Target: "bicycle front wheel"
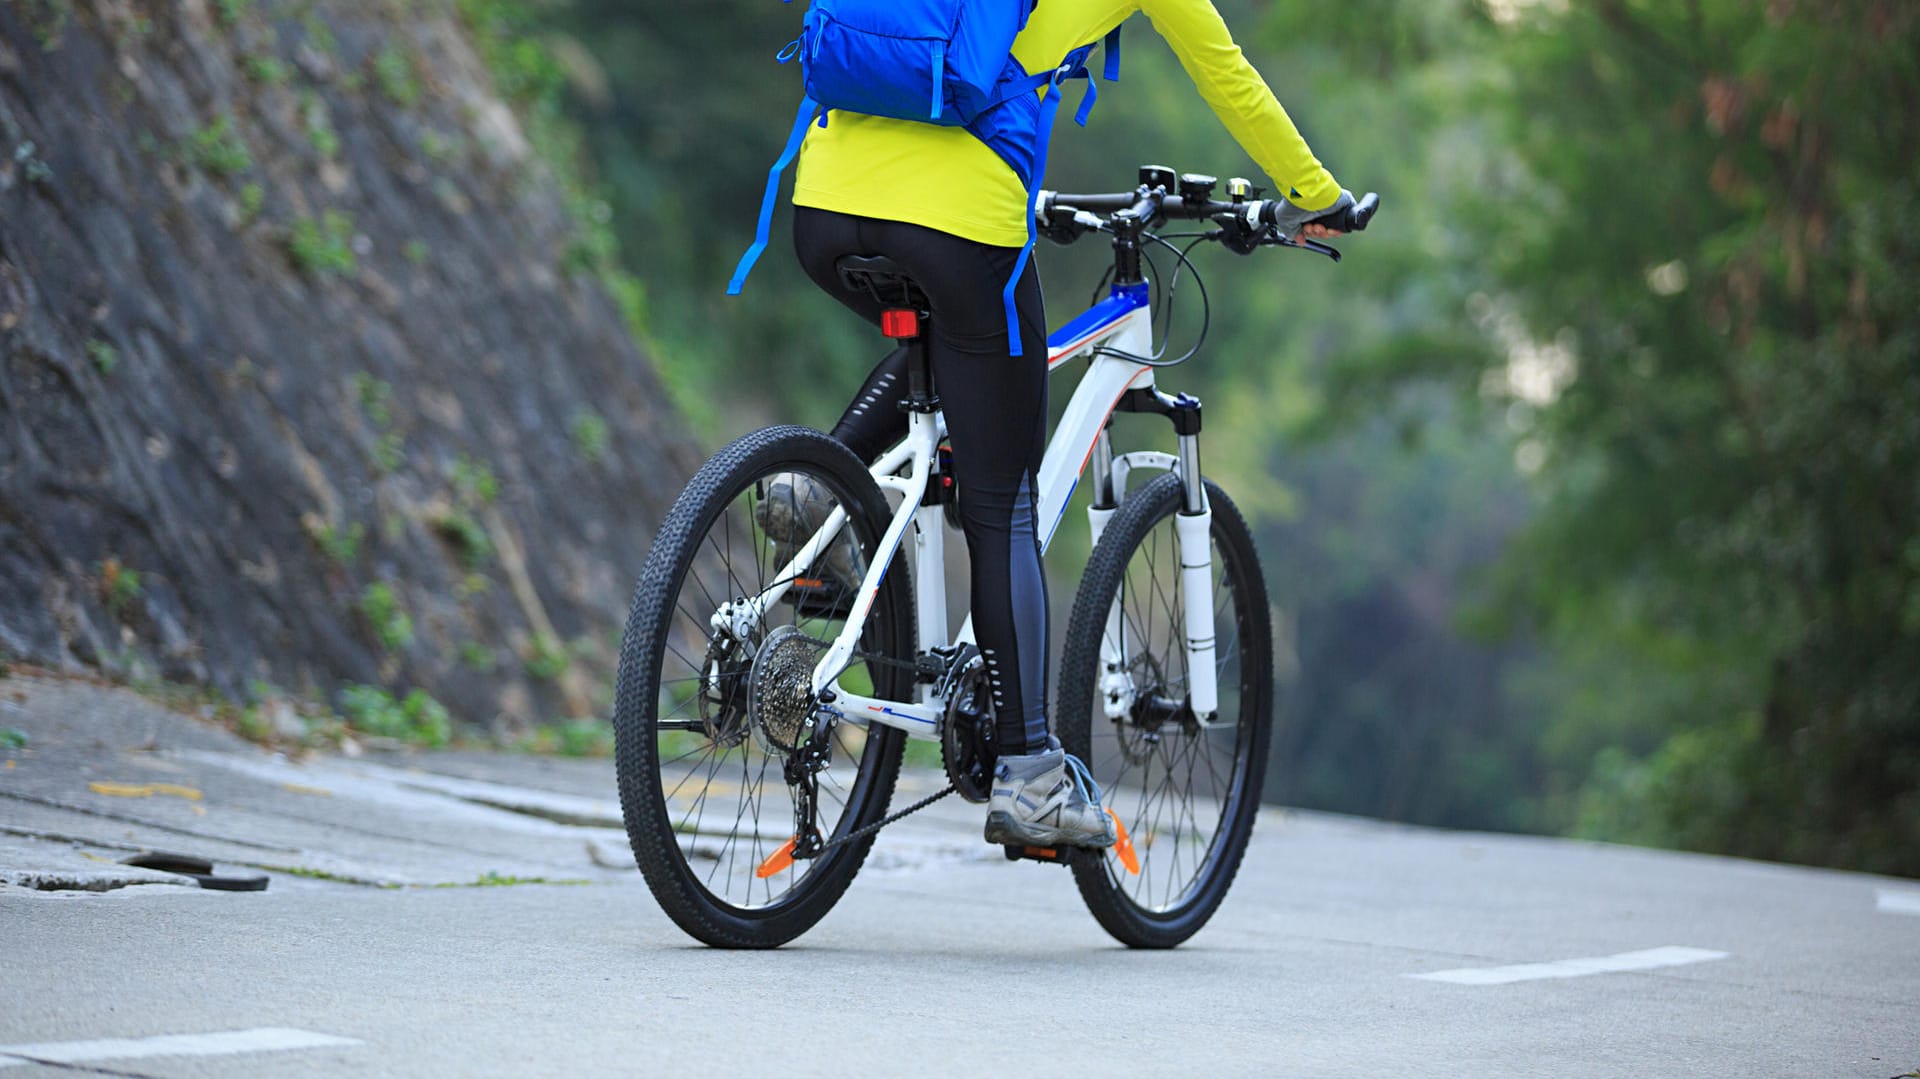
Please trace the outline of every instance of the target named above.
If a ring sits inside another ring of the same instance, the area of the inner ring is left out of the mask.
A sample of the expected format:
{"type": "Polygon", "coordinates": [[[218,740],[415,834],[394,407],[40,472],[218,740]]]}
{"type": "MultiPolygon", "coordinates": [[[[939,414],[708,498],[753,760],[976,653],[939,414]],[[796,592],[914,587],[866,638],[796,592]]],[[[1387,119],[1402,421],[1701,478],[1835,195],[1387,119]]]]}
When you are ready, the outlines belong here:
{"type": "Polygon", "coordinates": [[[1174,520],[1182,505],[1180,481],[1168,474],[1131,495],[1110,521],[1087,566],[1069,621],[1058,694],[1058,733],[1065,747],[1086,760],[1104,797],[1129,832],[1140,871],[1127,870],[1116,851],[1084,853],[1073,862],[1073,875],[1090,912],[1112,936],[1131,947],[1170,948],[1193,936],[1219,908],[1239,867],[1257,814],[1271,736],[1272,654],[1270,617],[1264,580],[1247,523],[1225,493],[1208,481],[1219,710],[1204,723],[1188,707],[1181,555],[1174,520]]]}
{"type": "MultiPolygon", "coordinates": [[[[796,788],[789,782],[789,765],[809,737],[812,708],[803,687],[815,661],[845,625],[852,594],[877,551],[891,514],[883,494],[855,457],[837,442],[810,428],[787,426],[754,431],[726,447],[699,470],[663,522],[636,588],[621,651],[615,705],[616,763],[624,821],[637,864],[664,911],[686,932],[710,946],[776,948],[817,923],[843,894],[871,848],[871,836],[780,867],[768,859],[795,835],[796,788]],[[846,525],[810,566],[791,567],[795,555],[837,510],[845,510],[846,525]],[[786,596],[753,615],[753,601],[781,582],[783,570],[792,573],[786,596]]],[[[904,736],[890,728],[861,729],[842,723],[831,730],[829,763],[818,774],[816,824],[828,842],[883,818],[897,776],[904,736]]],[[[897,565],[884,579],[843,682],[863,692],[902,700],[911,687],[914,631],[909,576],[897,565]]]]}

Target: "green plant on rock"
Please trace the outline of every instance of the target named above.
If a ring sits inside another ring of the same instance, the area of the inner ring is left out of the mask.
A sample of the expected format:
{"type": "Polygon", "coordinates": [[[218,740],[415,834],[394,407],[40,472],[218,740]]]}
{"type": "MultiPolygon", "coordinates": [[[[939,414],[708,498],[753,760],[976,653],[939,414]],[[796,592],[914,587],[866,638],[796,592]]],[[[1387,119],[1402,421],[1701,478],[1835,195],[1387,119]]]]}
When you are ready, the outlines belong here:
{"type": "Polygon", "coordinates": [[[375,637],[384,648],[390,651],[407,647],[414,639],[413,622],[391,586],[384,582],[374,582],[364,589],[356,604],[357,609],[367,621],[375,637]]]}
{"type": "Polygon", "coordinates": [[[314,525],[309,528],[309,534],[323,554],[334,564],[343,567],[355,562],[366,531],[364,524],[353,522],[343,528],[329,523],[314,525]]]}
{"type": "Polygon", "coordinates": [[[392,425],[393,387],[390,383],[363,371],[355,374],[352,383],[355,396],[364,415],[375,428],[384,429],[392,425]]]}
{"type": "Polygon", "coordinates": [[[229,176],[250,170],[254,163],[249,149],[231,116],[224,115],[189,136],[186,143],[186,158],[200,168],[216,176],[229,176]]]}
{"type": "Polygon", "coordinates": [[[604,719],[586,717],[539,725],[517,743],[516,748],[536,753],[575,757],[609,757],[613,754],[614,734],[611,723],[604,719]]]}
{"type": "Polygon", "coordinates": [[[338,41],[331,27],[317,10],[308,4],[301,16],[301,24],[310,44],[322,54],[333,55],[338,52],[338,41]]]}
{"type": "Polygon", "coordinates": [[[497,499],[499,492],[498,480],[489,466],[463,453],[457,459],[453,467],[452,478],[456,494],[462,503],[477,508],[490,505],[497,499]]]}
{"type": "Polygon", "coordinates": [[[405,461],[405,440],[396,432],[388,432],[380,437],[376,443],[373,452],[373,459],[376,470],[382,474],[389,474],[397,470],[405,461]]]}
{"type": "Polygon", "coordinates": [[[604,458],[609,442],[609,428],[605,419],[594,410],[584,408],[574,414],[569,424],[569,430],[576,449],[584,460],[597,463],[604,458]]]}
{"type": "Polygon", "coordinates": [[[117,615],[121,613],[141,596],[144,586],[139,572],[122,564],[118,558],[110,557],[99,564],[99,578],[102,595],[110,611],[117,615]]]}
{"type": "Polygon", "coordinates": [[[242,187],[239,194],[239,211],[238,224],[243,227],[258,219],[264,205],[265,192],[263,186],[256,182],[249,182],[242,187]]]}
{"type": "Polygon", "coordinates": [[[301,110],[304,128],[310,144],[318,155],[328,160],[337,155],[340,149],[339,135],[332,125],[324,100],[316,93],[310,91],[302,95],[301,110]]]}
{"type": "Polygon", "coordinates": [[[446,745],[452,737],[451,717],[446,707],[418,687],[399,700],[382,687],[354,684],[342,690],[340,696],[341,709],[352,728],[375,736],[391,738],[411,744],[436,747],[446,745]]]}
{"type": "Polygon", "coordinates": [[[351,275],[357,271],[357,259],[352,246],[354,223],[350,215],[336,210],[326,210],[319,219],[303,218],[294,221],[288,240],[289,250],[297,266],[307,272],[318,275],[351,275]]]}
{"type": "Polygon", "coordinates": [[[536,633],[529,643],[524,660],[524,669],[530,677],[543,680],[556,679],[567,670],[571,662],[571,658],[563,643],[546,633],[536,633]]]}
{"type": "Polygon", "coordinates": [[[253,79],[267,85],[281,85],[289,80],[291,72],[287,65],[276,56],[251,56],[246,59],[245,66],[248,73],[253,79]]]}
{"type": "Polygon", "coordinates": [[[217,0],[216,6],[221,24],[230,27],[237,25],[244,17],[250,8],[252,0],[217,0]]]}
{"type": "Polygon", "coordinates": [[[453,547],[465,565],[470,569],[477,568],[490,559],[494,551],[492,539],[482,524],[465,508],[450,508],[435,515],[430,522],[435,531],[453,547]]]}
{"type": "Polygon", "coordinates": [[[402,50],[390,44],[378,52],[372,61],[373,77],[382,92],[388,99],[401,106],[411,106],[419,100],[421,93],[420,85],[415,75],[411,60],[402,50]]]}
{"type": "Polygon", "coordinates": [[[111,376],[116,369],[119,361],[117,350],[109,343],[103,340],[91,339],[84,345],[87,355],[102,376],[111,376]]]}
{"type": "Polygon", "coordinates": [[[459,647],[459,660],[465,667],[480,673],[492,673],[498,665],[492,650],[478,641],[465,641],[459,647]]]}

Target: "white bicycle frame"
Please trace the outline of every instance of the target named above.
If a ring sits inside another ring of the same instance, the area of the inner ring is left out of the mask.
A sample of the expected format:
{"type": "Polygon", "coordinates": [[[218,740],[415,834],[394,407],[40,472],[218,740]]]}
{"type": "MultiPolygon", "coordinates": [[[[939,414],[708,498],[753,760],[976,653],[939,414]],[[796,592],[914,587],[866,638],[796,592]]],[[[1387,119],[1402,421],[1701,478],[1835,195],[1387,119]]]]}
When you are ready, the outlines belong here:
{"type": "MultiPolygon", "coordinates": [[[[1043,553],[1050,544],[1084,471],[1092,462],[1100,497],[1087,513],[1094,546],[1119,505],[1130,473],[1141,468],[1180,472],[1185,500],[1175,522],[1181,565],[1189,707],[1200,724],[1211,725],[1218,710],[1209,508],[1200,474],[1197,435],[1181,435],[1179,455],[1141,451],[1114,457],[1107,432],[1108,420],[1128,391],[1154,388],[1154,368],[1099,350],[1102,346],[1133,355],[1148,355],[1152,346],[1151,309],[1144,284],[1115,287],[1110,296],[1049,336],[1049,371],[1081,356],[1093,356],[1048,444],[1038,479],[1036,514],[1043,553]]],[[[937,412],[909,412],[909,435],[871,466],[876,483],[902,498],[865,574],[845,625],[813,670],[812,687],[824,711],[862,728],[878,723],[927,740],[941,737],[947,706],[936,685],[919,685],[914,702],[882,699],[846,691],[836,680],[850,663],[884,576],[909,528],[913,529],[917,635],[922,652],[972,640],[971,616],[954,639],[949,641],[943,510],[923,501],[946,426],[943,414],[937,412]]],[[[756,595],[724,605],[713,617],[714,625],[742,637],[822,555],[846,524],[845,510],[837,508],[773,579],[779,582],[756,595]]],[[[1102,694],[1107,715],[1117,718],[1127,715],[1134,699],[1126,636],[1117,599],[1110,610],[1103,645],[1102,694]]]]}

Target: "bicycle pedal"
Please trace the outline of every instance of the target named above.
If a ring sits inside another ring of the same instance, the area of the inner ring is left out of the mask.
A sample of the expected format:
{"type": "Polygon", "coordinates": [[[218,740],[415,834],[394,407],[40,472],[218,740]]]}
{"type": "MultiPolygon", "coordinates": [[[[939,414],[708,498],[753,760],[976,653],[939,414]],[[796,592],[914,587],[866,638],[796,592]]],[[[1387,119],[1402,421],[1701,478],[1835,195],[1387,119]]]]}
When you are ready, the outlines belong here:
{"type": "Polygon", "coordinates": [[[1010,861],[1029,860],[1066,865],[1070,864],[1076,848],[1068,847],[1044,847],[1004,845],[1005,857],[1010,861]]]}

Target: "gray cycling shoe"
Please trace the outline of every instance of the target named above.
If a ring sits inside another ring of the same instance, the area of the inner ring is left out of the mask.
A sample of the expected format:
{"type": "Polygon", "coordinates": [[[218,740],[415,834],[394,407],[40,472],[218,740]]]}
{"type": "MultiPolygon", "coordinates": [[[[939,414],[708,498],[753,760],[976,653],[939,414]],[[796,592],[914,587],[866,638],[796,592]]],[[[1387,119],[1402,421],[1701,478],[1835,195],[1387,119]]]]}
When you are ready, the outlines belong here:
{"type": "MultiPolygon", "coordinates": [[[[831,491],[808,475],[787,471],[767,478],[764,496],[753,505],[753,520],[774,543],[773,558],[776,570],[791,560],[797,549],[815,534],[838,504],[831,491]]],[[[850,533],[844,529],[808,574],[803,574],[788,591],[787,600],[797,604],[803,614],[819,617],[843,616],[850,610],[862,573],[850,533]]]]}
{"type": "Polygon", "coordinates": [[[1099,791],[1082,763],[1062,750],[1054,749],[1036,754],[1000,757],[996,765],[984,832],[987,842],[1012,846],[1105,848],[1113,845],[1118,837],[1114,822],[1101,805],[1099,791]]]}

